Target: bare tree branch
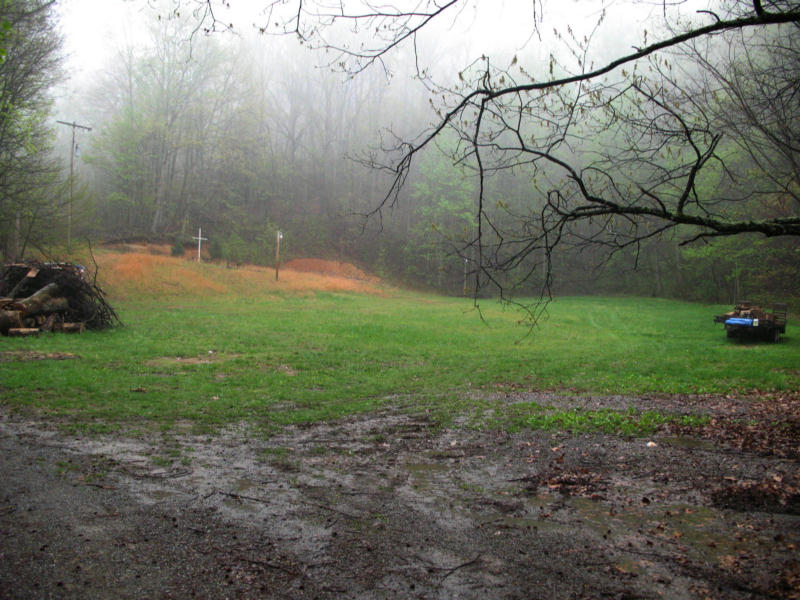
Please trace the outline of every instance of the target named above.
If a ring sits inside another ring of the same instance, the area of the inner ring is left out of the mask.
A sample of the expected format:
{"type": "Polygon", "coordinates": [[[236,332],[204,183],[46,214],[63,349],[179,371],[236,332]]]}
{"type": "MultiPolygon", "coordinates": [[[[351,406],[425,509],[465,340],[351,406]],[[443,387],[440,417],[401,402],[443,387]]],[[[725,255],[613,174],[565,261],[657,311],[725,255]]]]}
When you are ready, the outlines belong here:
{"type": "MultiPolygon", "coordinates": [[[[555,57],[550,60],[550,77],[515,80],[509,70],[496,70],[485,56],[460,72],[461,88],[434,87],[448,99],[437,122],[413,140],[399,140],[383,160],[373,156],[363,161],[391,176],[387,191],[366,217],[397,205],[418,156],[442,136],[454,133],[463,144],[453,154],[454,163],[473,169],[477,180],[475,236],[458,242],[461,252],[477,248],[476,285],[494,285],[504,294],[504,281],[497,275],[521,269],[523,281],[542,269],[542,299],[549,295],[556,248],[601,248],[611,255],[623,249],[639,249],[643,242],[670,233],[681,243],[753,232],[767,237],[800,236],[800,167],[798,158],[800,77],[800,5],[793,1],[727,0],[717,11],[698,11],[713,18],[709,24],[674,32],[594,68],[589,57],[590,38],[579,41],[568,26],[577,71],[562,77],[554,76],[555,57]],[[524,169],[537,190],[511,210],[499,199],[495,208],[490,176],[503,172],[518,173],[524,169]],[[794,201],[790,209],[752,205],[762,198],[794,201]]],[[[266,13],[271,23],[262,30],[294,33],[311,46],[332,49],[348,73],[358,73],[408,42],[417,60],[417,37],[436,20],[467,5],[467,0],[417,1],[410,8],[363,1],[364,11],[349,11],[344,2],[314,5],[298,0],[285,19],[274,18],[286,2],[277,0],[267,3],[266,13]],[[323,32],[339,23],[349,23],[352,33],[370,32],[370,44],[356,47],[331,38],[323,32]]],[[[534,26],[541,13],[534,1],[534,26]]],[[[426,76],[417,63],[417,77],[426,76]]]]}

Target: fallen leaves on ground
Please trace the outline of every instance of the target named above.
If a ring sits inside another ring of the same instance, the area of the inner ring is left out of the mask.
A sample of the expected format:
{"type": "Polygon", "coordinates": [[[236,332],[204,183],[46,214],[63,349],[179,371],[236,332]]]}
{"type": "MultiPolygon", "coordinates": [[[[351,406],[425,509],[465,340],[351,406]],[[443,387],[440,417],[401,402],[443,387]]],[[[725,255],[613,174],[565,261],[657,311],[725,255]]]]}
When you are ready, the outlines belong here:
{"type": "Polygon", "coordinates": [[[708,439],[737,449],[787,458],[800,458],[800,393],[753,392],[748,397],[753,399],[745,411],[741,411],[741,400],[730,400],[729,405],[730,410],[726,410],[725,400],[715,406],[715,414],[707,424],[700,426],[671,423],[664,426],[664,430],[672,434],[708,439]]]}

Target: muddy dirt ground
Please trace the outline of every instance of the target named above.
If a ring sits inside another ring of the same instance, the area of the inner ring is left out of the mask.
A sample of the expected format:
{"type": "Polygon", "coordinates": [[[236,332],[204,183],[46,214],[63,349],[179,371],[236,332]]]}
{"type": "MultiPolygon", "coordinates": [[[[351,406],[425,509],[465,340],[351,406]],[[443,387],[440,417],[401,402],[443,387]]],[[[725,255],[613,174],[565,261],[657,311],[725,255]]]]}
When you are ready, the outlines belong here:
{"type": "Polygon", "coordinates": [[[437,429],[421,414],[386,412],[339,422],[292,428],[268,438],[239,426],[210,437],[169,432],[136,438],[67,436],[50,424],[0,410],[0,598],[800,598],[800,476],[796,422],[783,418],[800,406],[799,399],[590,398],[544,395],[508,397],[561,406],[656,408],[712,416],[710,425],[698,431],[665,430],[647,439],[530,431],[512,434],[466,428],[437,429]]]}

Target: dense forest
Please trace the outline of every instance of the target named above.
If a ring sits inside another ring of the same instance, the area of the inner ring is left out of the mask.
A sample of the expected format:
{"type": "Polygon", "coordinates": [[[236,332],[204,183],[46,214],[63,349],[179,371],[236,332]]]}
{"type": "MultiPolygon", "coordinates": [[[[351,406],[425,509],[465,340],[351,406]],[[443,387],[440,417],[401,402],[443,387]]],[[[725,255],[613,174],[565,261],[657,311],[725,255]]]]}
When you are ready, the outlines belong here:
{"type": "MultiPolygon", "coordinates": [[[[736,235],[696,235],[692,223],[662,228],[657,218],[638,220],[635,238],[625,231],[628,215],[598,215],[594,221],[576,222],[559,245],[526,245],[540,217],[553,207],[553,192],[585,181],[573,178],[566,183],[531,159],[523,142],[506,143],[506,137],[551,137],[549,159],[569,161],[591,182],[614,173],[614,194],[650,198],[675,190],[677,177],[690,177],[698,214],[714,215],[723,200],[738,220],[797,219],[800,209],[797,96],[800,79],[800,36],[796,22],[765,31],[718,36],[705,48],[681,46],[646,60],[637,79],[623,84],[626,73],[601,89],[576,88],[537,98],[538,105],[502,105],[491,114],[501,125],[480,148],[493,159],[475,163],[475,139],[464,119],[447,123],[429,144],[412,145],[430,134],[451,102],[444,87],[433,90],[424,75],[404,79],[400,74],[422,54],[441,71],[459,75],[446,90],[463,98],[459,82],[488,76],[489,70],[472,73],[463,68],[469,50],[445,52],[425,40],[353,75],[292,38],[198,33],[196,14],[171,14],[148,23],[146,39],[118,45],[98,74],[73,86],[70,105],[53,107],[50,91],[61,77],[58,24],[51,2],[28,0],[4,5],[0,156],[0,257],[7,262],[40,252],[50,256],[66,253],[67,240],[93,241],[149,239],[187,248],[201,227],[212,257],[232,263],[273,264],[277,230],[283,232],[282,256],[348,260],[393,282],[453,294],[508,292],[520,296],[550,291],[559,294],[624,293],[726,302],[743,298],[797,300],[800,295],[800,237],[743,230],[736,235]],[[415,148],[413,167],[402,173],[402,187],[392,166],[408,147],[415,148]],[[781,108],[755,100],[769,94],[796,99],[781,108]],[[515,112],[538,121],[525,130],[508,122],[515,112]],[[478,228],[489,224],[494,239],[477,245],[478,228]],[[696,128],[678,144],[674,127],[696,128]],[[672,123],[647,107],[668,109],[672,123]],[[703,159],[684,162],[694,148],[703,159]],[[59,117],[84,126],[65,128],[59,117]],[[569,131],[558,119],[570,113],[569,131]],[[520,241],[510,254],[505,254],[512,240],[520,241]]],[[[537,54],[513,56],[517,76],[541,62],[537,54]]],[[[541,69],[569,73],[565,62],[550,58],[541,69]]],[[[492,75],[508,78],[511,68],[492,75]]]]}

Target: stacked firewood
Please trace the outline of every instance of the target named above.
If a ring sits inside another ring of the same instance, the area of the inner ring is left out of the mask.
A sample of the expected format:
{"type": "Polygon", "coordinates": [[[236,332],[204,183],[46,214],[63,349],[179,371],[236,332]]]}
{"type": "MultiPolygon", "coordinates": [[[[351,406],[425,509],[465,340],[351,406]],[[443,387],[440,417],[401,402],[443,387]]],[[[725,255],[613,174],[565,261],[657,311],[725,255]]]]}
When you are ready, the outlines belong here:
{"type": "Polygon", "coordinates": [[[41,332],[81,332],[87,329],[102,329],[120,323],[119,318],[105,299],[105,295],[95,282],[89,280],[86,269],[81,266],[68,263],[17,263],[0,267],[0,334],[10,336],[22,336],[35,335],[41,332]]]}

